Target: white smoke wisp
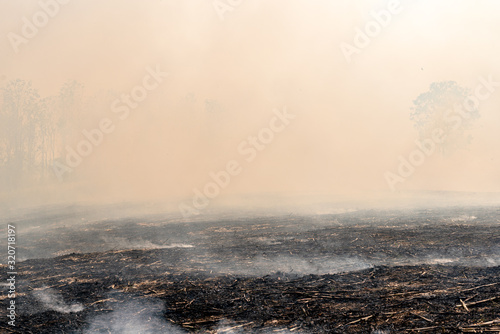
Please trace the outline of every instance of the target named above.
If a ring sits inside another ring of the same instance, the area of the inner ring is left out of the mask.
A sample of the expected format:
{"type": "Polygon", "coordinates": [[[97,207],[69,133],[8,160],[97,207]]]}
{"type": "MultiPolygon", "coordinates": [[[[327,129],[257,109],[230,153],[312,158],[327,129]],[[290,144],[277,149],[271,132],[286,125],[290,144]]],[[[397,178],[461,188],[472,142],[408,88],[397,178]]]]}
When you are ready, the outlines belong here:
{"type": "Polygon", "coordinates": [[[211,269],[217,272],[236,274],[248,276],[261,276],[279,272],[293,274],[302,275],[317,274],[315,275],[329,274],[333,274],[366,269],[370,268],[374,265],[361,258],[357,257],[341,257],[333,258],[311,259],[291,255],[289,256],[265,257],[258,257],[244,262],[226,263],[218,267],[214,265],[211,269]]]}
{"type": "Polygon", "coordinates": [[[115,334],[135,334],[139,333],[144,334],[186,334],[186,332],[170,323],[163,318],[164,304],[158,301],[128,301],[115,307],[112,312],[100,315],[96,317],[92,320],[83,334],[91,334],[105,332],[115,334]]]}
{"type": "Polygon", "coordinates": [[[491,256],[485,257],[485,266],[490,267],[499,266],[500,264],[500,255],[495,255],[497,256],[491,256]]]}
{"type": "Polygon", "coordinates": [[[452,254],[443,254],[435,253],[417,257],[400,257],[392,259],[388,259],[374,262],[374,265],[399,265],[397,266],[406,265],[412,266],[415,265],[442,265],[457,266],[480,267],[492,267],[500,265],[500,253],[497,249],[493,251],[474,256],[468,256],[459,252],[452,254]]]}
{"type": "Polygon", "coordinates": [[[157,244],[150,241],[140,238],[131,240],[123,237],[109,237],[103,236],[102,239],[106,244],[107,248],[124,250],[125,249],[157,249],[180,248],[194,248],[194,245],[181,243],[173,243],[165,245],[157,244]]]}
{"type": "Polygon", "coordinates": [[[446,221],[454,223],[457,222],[469,222],[474,220],[478,218],[477,217],[470,215],[462,214],[464,215],[461,215],[447,219],[446,221]]]}
{"type": "Polygon", "coordinates": [[[67,304],[62,297],[56,290],[49,288],[43,290],[39,291],[35,291],[34,294],[35,298],[42,304],[45,310],[51,310],[56,311],[62,313],[70,313],[83,311],[84,307],[79,303],[67,304]]]}

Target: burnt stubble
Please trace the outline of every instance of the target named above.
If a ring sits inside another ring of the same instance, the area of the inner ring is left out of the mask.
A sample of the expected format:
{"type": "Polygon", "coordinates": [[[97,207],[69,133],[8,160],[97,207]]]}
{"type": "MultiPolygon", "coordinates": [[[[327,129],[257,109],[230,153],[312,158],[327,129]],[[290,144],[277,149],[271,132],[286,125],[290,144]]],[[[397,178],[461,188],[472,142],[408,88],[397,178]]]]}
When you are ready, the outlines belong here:
{"type": "Polygon", "coordinates": [[[40,258],[30,258],[18,264],[19,281],[17,302],[20,314],[15,328],[1,325],[7,333],[171,333],[194,332],[208,333],[285,332],[320,333],[378,333],[418,332],[439,333],[492,332],[499,330],[500,229],[497,208],[472,207],[402,211],[381,211],[367,210],[319,216],[289,215],[246,217],[228,216],[222,219],[192,222],[166,222],[157,216],[146,219],[121,219],[88,223],[65,229],[56,224],[51,228],[58,229],[60,234],[32,240],[26,232],[23,247],[25,255],[39,248],[40,258]],[[79,243],[58,244],[58,249],[83,250],[56,257],[49,246],[53,238],[70,241],[77,232],[79,243]],[[108,241],[99,252],[83,252],[102,242],[102,236],[108,241]],[[97,237],[94,231],[99,226],[109,232],[97,237]],[[141,241],[144,249],[132,249],[141,241]]]}

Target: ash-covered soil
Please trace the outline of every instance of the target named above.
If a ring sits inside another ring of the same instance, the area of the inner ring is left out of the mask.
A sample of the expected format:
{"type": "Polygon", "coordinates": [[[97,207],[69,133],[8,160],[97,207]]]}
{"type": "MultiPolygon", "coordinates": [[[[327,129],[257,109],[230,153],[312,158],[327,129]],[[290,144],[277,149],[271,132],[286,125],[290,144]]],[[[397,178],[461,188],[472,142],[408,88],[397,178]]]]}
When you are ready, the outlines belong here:
{"type": "Polygon", "coordinates": [[[8,326],[5,320],[7,295],[3,288],[0,330],[15,333],[183,333],[190,332],[213,333],[389,333],[412,332],[437,333],[500,332],[500,240],[499,209],[474,207],[410,211],[366,211],[310,216],[287,215],[252,217],[227,217],[223,219],[191,222],[169,220],[156,217],[102,220],[81,218],[82,214],[46,216],[41,219],[27,217],[14,221],[18,229],[19,255],[29,258],[17,264],[17,327],[8,326]],[[82,221],[79,225],[71,224],[72,220],[82,221]]]}

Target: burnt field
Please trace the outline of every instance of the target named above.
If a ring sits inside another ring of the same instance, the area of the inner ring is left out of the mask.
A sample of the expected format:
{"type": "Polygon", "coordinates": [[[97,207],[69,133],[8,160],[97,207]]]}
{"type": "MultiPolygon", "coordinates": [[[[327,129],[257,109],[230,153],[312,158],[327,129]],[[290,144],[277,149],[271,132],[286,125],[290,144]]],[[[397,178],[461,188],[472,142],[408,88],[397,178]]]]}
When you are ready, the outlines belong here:
{"type": "Polygon", "coordinates": [[[103,218],[85,209],[55,210],[8,220],[18,228],[17,299],[16,328],[6,324],[7,289],[3,288],[0,329],[7,333],[274,333],[388,333],[411,332],[435,333],[500,332],[500,212],[498,208],[455,208],[401,211],[349,211],[319,215],[263,215],[231,214],[221,218],[191,221],[160,215],[103,218]]]}

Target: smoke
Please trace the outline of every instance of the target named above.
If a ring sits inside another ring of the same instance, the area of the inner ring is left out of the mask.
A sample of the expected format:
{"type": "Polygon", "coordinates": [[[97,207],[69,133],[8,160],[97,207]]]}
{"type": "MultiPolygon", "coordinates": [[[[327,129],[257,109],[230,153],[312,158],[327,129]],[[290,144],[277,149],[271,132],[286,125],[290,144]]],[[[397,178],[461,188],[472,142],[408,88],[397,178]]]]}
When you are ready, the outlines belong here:
{"type": "Polygon", "coordinates": [[[500,265],[500,255],[498,252],[484,254],[475,256],[457,255],[454,256],[448,252],[442,254],[436,253],[410,257],[387,257],[382,254],[378,254],[377,258],[365,259],[361,257],[352,257],[333,256],[326,258],[308,258],[301,256],[291,256],[259,257],[249,260],[241,260],[236,261],[226,260],[219,264],[215,263],[208,264],[202,268],[213,273],[238,275],[247,276],[262,276],[279,273],[296,275],[300,276],[313,274],[318,275],[343,273],[362,270],[382,265],[394,266],[413,265],[436,265],[459,266],[484,267],[492,267],[500,265]]]}
{"type": "Polygon", "coordinates": [[[34,298],[42,304],[42,310],[38,310],[41,312],[47,310],[51,310],[56,311],[62,313],[66,313],[81,312],[84,308],[81,304],[77,303],[73,303],[69,304],[63,299],[59,292],[51,288],[42,288],[44,289],[33,292],[34,298]]]}
{"type": "Polygon", "coordinates": [[[448,221],[453,222],[469,222],[474,220],[478,218],[477,217],[468,215],[460,215],[460,216],[449,218],[448,221]]]}
{"type": "Polygon", "coordinates": [[[172,334],[183,334],[187,332],[168,322],[163,315],[165,308],[162,302],[155,300],[125,300],[124,296],[114,293],[114,297],[121,299],[121,302],[109,304],[108,306],[112,307],[113,311],[98,316],[91,320],[87,327],[81,334],[91,334],[105,332],[113,334],[155,334],[159,333],[172,334]]]}
{"type": "MultiPolygon", "coordinates": [[[[135,334],[139,333],[144,334],[186,334],[187,332],[178,326],[173,324],[167,320],[166,307],[162,301],[153,299],[143,299],[131,296],[121,292],[113,292],[110,296],[112,301],[106,301],[105,305],[107,309],[112,308],[111,312],[103,314],[89,320],[85,329],[79,333],[84,334],[91,334],[104,332],[114,334],[135,334]]],[[[254,322],[249,321],[245,321],[242,325],[227,319],[222,319],[213,330],[218,334],[240,334],[247,333],[258,334],[283,333],[287,334],[292,332],[285,328],[278,327],[272,327],[254,330],[249,330],[244,327],[254,322]]],[[[308,332],[295,330],[294,333],[306,333],[308,332]]]]}
{"type": "Polygon", "coordinates": [[[100,238],[107,244],[105,245],[111,249],[115,250],[136,249],[158,249],[181,248],[194,248],[195,246],[190,244],[178,243],[174,243],[166,245],[162,245],[154,243],[148,240],[145,240],[141,238],[133,239],[135,238],[115,237],[110,237],[104,236],[100,238]]]}
{"type": "Polygon", "coordinates": [[[462,252],[453,252],[449,250],[440,254],[438,253],[434,253],[420,256],[410,257],[398,257],[385,260],[371,261],[375,265],[392,265],[390,266],[399,265],[399,266],[406,265],[422,265],[426,264],[435,265],[460,266],[481,267],[494,267],[500,265],[500,253],[497,249],[486,253],[473,256],[468,256],[462,252]]]}
{"type": "MultiPolygon", "coordinates": [[[[431,83],[451,80],[472,89],[478,84],[478,78],[492,76],[495,89],[498,76],[497,50],[491,45],[500,24],[494,15],[500,5],[491,0],[477,4],[472,1],[400,1],[401,10],[382,31],[348,63],[339,48],[342,43],[352,43],[357,31],[373,20],[372,13],[386,9],[388,1],[347,2],[315,1],[260,1],[244,2],[227,12],[222,21],[211,1],[184,2],[167,0],[143,2],[114,1],[73,1],[60,7],[57,13],[15,52],[8,38],[0,40],[0,87],[5,88],[19,78],[32,87],[23,91],[28,112],[36,111],[39,123],[24,124],[30,117],[18,119],[13,111],[18,110],[6,96],[1,96],[0,161],[2,189],[10,189],[1,200],[25,203],[140,200],[159,199],[176,203],[194,198],[194,191],[211,181],[210,175],[225,169],[228,161],[237,160],[244,168],[221,192],[221,196],[276,194],[335,194],[366,199],[382,197],[388,188],[383,176],[385,171],[397,169],[398,156],[408,156],[418,135],[409,118],[412,101],[428,89],[431,83]],[[238,151],[238,146],[267,127],[275,109],[285,106],[297,117],[263,149],[259,146],[258,156],[249,164],[238,151]],[[122,119],[123,112],[113,112],[112,103],[123,94],[130,95],[134,88],[142,85],[148,69],[156,66],[169,75],[122,119]],[[107,119],[115,127],[99,142],[77,167],[64,174],[64,181],[59,183],[51,166],[54,161],[65,163],[69,147],[74,150],[98,129],[111,127],[107,119]],[[47,142],[38,138],[55,139],[49,149],[40,150],[47,142]],[[94,17],[91,23],[86,18],[90,12],[94,17]]],[[[446,157],[434,154],[401,186],[401,190],[500,191],[498,172],[500,161],[496,157],[499,113],[494,109],[499,96],[496,90],[488,101],[481,101],[481,117],[470,130],[475,140],[467,149],[446,157]]],[[[24,17],[30,20],[42,10],[38,0],[19,2],[3,0],[0,4],[0,31],[4,37],[12,33],[22,36],[24,17]]]]}
{"type": "Polygon", "coordinates": [[[317,275],[326,274],[331,274],[366,269],[372,267],[370,263],[358,257],[334,257],[319,259],[316,258],[312,259],[305,258],[301,256],[277,256],[275,257],[258,257],[246,261],[242,260],[238,261],[225,261],[220,265],[210,265],[209,269],[215,272],[224,273],[229,273],[238,275],[261,276],[279,272],[284,273],[300,275],[317,274],[317,275]]]}

